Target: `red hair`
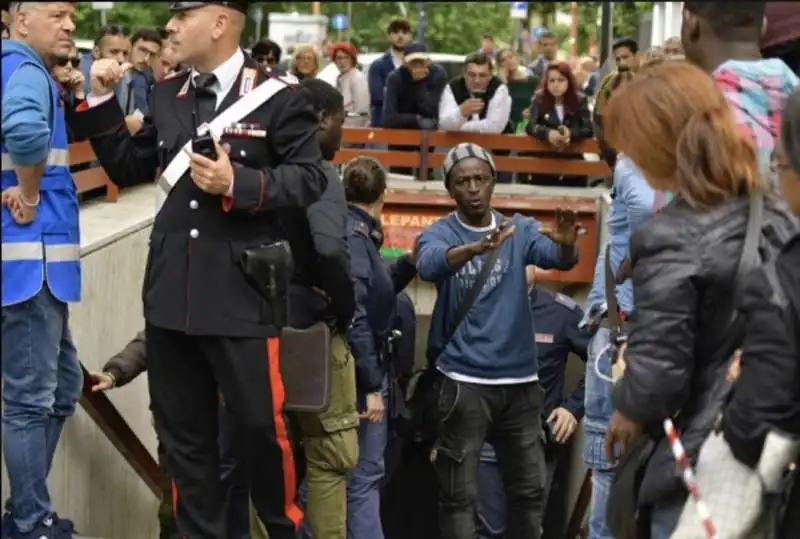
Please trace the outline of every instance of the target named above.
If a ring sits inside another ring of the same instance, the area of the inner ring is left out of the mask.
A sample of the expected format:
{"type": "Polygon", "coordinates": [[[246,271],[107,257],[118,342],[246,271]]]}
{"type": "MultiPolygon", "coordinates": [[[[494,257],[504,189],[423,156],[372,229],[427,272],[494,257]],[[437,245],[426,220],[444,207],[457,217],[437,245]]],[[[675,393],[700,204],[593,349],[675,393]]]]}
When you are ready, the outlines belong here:
{"type": "Polygon", "coordinates": [[[729,198],[749,193],[761,185],[756,153],[750,137],[742,137],[727,101],[710,77],[704,75],[703,71],[687,62],[675,60],[647,68],[614,93],[603,113],[605,138],[615,149],[631,158],[639,167],[653,188],[679,193],[693,208],[714,207],[729,198]]]}
{"type": "Polygon", "coordinates": [[[578,84],[571,68],[568,63],[561,61],[554,61],[549,63],[540,83],[536,96],[540,106],[544,108],[552,108],[555,104],[555,98],[550,92],[547,84],[548,76],[551,71],[556,71],[566,78],[568,83],[567,88],[563,97],[563,103],[565,112],[576,113],[579,109],[579,99],[578,84]]]}
{"type": "Polygon", "coordinates": [[[358,56],[359,53],[357,48],[353,44],[349,42],[342,42],[331,45],[328,57],[334,61],[336,53],[340,51],[343,52],[351,57],[353,65],[357,64],[358,56]]]}

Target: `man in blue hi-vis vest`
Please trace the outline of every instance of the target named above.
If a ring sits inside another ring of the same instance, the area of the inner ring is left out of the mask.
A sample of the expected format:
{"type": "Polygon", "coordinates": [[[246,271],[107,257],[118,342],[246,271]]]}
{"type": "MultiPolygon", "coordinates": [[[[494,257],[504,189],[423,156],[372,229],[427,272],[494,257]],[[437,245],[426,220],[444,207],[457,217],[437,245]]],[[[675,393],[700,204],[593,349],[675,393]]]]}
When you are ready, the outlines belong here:
{"type": "Polygon", "coordinates": [[[71,539],[73,525],[54,514],[46,482],[64,420],[74,413],[83,381],[76,351],[68,327],[68,303],[80,299],[80,245],[78,203],[74,183],[69,170],[67,132],[58,90],[48,70],[56,60],[69,55],[74,30],[75,5],[71,2],[12,2],[10,13],[11,39],[2,43],[2,311],[3,449],[11,491],[3,521],[3,539],[71,539]]]}

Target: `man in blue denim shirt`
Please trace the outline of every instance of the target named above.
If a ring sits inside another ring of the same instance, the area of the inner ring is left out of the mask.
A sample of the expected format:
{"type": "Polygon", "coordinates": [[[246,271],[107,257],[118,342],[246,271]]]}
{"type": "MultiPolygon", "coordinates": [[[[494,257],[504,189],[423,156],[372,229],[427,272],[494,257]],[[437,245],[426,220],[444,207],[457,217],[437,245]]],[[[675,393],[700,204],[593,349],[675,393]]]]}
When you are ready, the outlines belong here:
{"type": "MultiPolygon", "coordinates": [[[[599,327],[589,346],[586,376],[583,459],[592,472],[593,486],[589,525],[589,539],[612,539],[605,525],[606,504],[613,476],[613,464],[606,458],[604,450],[604,438],[612,410],[611,396],[610,331],[607,327],[599,327]]],[[[609,239],[601,251],[596,264],[592,287],[586,302],[586,312],[591,313],[606,304],[605,257],[609,256],[613,273],[618,276],[628,255],[628,244],[632,232],[664,203],[664,193],[656,193],[648,184],[634,163],[624,155],[619,155],[614,170],[610,209],[607,223],[609,239]]],[[[634,307],[632,282],[628,280],[614,286],[615,295],[622,315],[631,313],[634,307]]]]}

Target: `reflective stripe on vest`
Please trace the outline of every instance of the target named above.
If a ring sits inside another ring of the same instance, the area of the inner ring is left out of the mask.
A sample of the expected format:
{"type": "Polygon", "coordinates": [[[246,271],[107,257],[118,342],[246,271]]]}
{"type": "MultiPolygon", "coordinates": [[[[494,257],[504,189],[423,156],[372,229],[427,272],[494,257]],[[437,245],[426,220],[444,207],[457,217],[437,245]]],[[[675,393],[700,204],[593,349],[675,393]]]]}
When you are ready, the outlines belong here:
{"type": "MultiPolygon", "coordinates": [[[[59,149],[52,149],[49,153],[46,161],[47,166],[69,167],[69,150],[59,149]]],[[[9,154],[3,152],[2,157],[2,171],[14,171],[14,166],[9,154]]]]}
{"type": "Polygon", "coordinates": [[[44,260],[48,263],[63,262],[72,262],[80,260],[80,246],[76,244],[60,244],[46,245],[39,242],[3,242],[1,246],[2,248],[2,262],[21,261],[44,260]]]}
{"type": "MultiPolygon", "coordinates": [[[[25,225],[19,225],[12,219],[9,210],[2,208],[2,305],[7,306],[25,302],[38,294],[45,283],[54,297],[63,302],[79,301],[81,288],[80,259],[79,206],[74,183],[69,170],[69,151],[65,118],[57,86],[51,78],[51,110],[53,114],[49,127],[52,133],[47,163],[41,178],[41,201],[33,222],[25,225]]],[[[7,83],[21,62],[34,63],[23,55],[4,51],[2,62],[2,91],[4,95],[7,83]]],[[[2,157],[2,189],[19,184],[12,162],[4,144],[0,140],[0,153],[2,157]]],[[[46,73],[44,66],[39,67],[46,73]]]]}

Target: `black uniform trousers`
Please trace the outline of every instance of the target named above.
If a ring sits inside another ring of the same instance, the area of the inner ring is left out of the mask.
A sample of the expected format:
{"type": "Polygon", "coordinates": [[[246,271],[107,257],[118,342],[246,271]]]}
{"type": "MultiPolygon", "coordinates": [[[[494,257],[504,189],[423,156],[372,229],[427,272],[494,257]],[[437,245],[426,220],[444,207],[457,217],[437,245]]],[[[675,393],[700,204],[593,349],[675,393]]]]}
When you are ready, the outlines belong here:
{"type": "Polygon", "coordinates": [[[158,435],[166,453],[168,468],[173,479],[172,492],[176,519],[182,539],[227,539],[224,494],[220,485],[218,439],[218,412],[220,393],[234,420],[234,447],[250,483],[252,501],[271,539],[295,539],[302,519],[302,512],[296,504],[297,479],[293,443],[287,417],[283,410],[284,391],[279,368],[279,344],[277,339],[233,338],[188,335],[182,332],[164,329],[148,323],[146,327],[147,363],[152,410],[158,435]]]}

